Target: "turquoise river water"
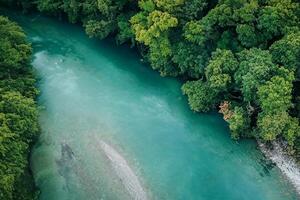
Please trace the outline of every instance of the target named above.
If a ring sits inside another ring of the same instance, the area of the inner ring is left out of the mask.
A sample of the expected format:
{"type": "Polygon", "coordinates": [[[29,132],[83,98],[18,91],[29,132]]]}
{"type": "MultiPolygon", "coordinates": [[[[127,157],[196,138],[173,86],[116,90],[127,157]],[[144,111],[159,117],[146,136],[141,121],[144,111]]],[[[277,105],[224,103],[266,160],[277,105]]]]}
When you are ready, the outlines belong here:
{"type": "Polygon", "coordinates": [[[41,107],[40,119],[42,134],[31,155],[31,164],[35,180],[41,191],[40,200],[110,200],[143,199],[172,200],[282,200],[297,199],[296,193],[277,168],[266,162],[253,141],[245,141],[236,142],[231,140],[227,125],[218,114],[196,114],[189,110],[186,99],[181,93],[180,82],[172,78],[162,78],[147,65],[142,63],[137,53],[126,46],[116,46],[113,41],[101,41],[89,39],[80,27],[37,15],[27,16],[10,13],[11,17],[21,25],[28,35],[34,49],[33,64],[40,78],[38,85],[41,92],[38,102],[41,107]]]}

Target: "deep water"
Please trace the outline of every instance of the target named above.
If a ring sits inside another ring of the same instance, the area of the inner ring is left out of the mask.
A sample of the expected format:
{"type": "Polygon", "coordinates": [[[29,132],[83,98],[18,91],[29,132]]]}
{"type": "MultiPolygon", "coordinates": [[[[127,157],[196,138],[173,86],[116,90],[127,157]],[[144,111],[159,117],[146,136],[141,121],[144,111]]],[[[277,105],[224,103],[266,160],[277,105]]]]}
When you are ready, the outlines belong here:
{"type": "Polygon", "coordinates": [[[41,190],[40,200],[94,200],[98,199],[117,200],[135,199],[180,200],[278,200],[298,199],[292,187],[280,173],[278,168],[267,162],[257,148],[254,141],[247,140],[236,142],[230,139],[227,125],[218,114],[196,114],[189,110],[186,99],[181,93],[180,84],[176,79],[161,77],[146,64],[141,63],[138,53],[125,46],[116,46],[112,40],[100,41],[88,38],[80,27],[38,15],[27,16],[10,13],[11,18],[16,20],[23,27],[32,43],[34,51],[33,64],[40,78],[38,85],[41,92],[38,102],[41,107],[40,119],[42,134],[31,155],[31,163],[36,183],[41,190]]]}

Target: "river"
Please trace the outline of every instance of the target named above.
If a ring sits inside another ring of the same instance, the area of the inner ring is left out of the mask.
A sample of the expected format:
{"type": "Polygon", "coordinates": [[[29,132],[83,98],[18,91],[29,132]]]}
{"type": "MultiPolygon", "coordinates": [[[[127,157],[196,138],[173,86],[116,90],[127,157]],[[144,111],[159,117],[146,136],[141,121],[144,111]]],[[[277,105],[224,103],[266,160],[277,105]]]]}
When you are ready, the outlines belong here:
{"type": "Polygon", "coordinates": [[[32,152],[31,165],[36,183],[41,190],[40,200],[112,200],[141,199],[174,200],[280,200],[297,199],[296,193],[291,185],[276,167],[263,158],[254,141],[246,140],[236,142],[231,140],[227,125],[218,114],[196,114],[189,110],[186,99],[180,92],[181,83],[175,79],[161,77],[147,65],[142,63],[138,54],[126,46],[116,46],[112,40],[100,41],[88,38],[80,27],[38,15],[27,16],[10,13],[11,17],[23,27],[33,45],[34,53],[32,64],[39,74],[38,86],[41,92],[38,101],[41,107],[40,120],[42,133],[32,152]]]}

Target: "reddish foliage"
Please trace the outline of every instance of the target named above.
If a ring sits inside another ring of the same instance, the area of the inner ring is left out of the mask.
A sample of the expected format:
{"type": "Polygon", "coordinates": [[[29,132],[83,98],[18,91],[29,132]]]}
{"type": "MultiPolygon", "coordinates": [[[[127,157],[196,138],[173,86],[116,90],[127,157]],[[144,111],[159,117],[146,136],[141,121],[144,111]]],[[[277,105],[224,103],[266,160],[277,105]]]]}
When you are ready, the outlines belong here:
{"type": "Polygon", "coordinates": [[[220,104],[219,109],[220,107],[219,113],[222,113],[223,115],[224,120],[228,121],[233,115],[234,114],[233,111],[230,110],[230,102],[226,101],[224,101],[224,102],[220,104]]]}

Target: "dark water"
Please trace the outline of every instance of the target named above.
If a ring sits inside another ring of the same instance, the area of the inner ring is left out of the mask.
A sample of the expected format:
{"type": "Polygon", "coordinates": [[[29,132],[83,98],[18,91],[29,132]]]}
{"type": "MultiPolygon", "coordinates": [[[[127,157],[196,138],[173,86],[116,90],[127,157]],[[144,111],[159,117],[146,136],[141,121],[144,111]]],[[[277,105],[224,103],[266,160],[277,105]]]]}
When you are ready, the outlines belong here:
{"type": "Polygon", "coordinates": [[[34,50],[33,66],[37,69],[41,79],[39,85],[41,92],[39,103],[43,107],[40,119],[43,132],[32,154],[32,166],[36,182],[41,189],[41,199],[54,200],[125,199],[194,200],[278,200],[297,199],[291,186],[282,176],[277,168],[265,162],[253,141],[234,142],[230,139],[228,128],[218,114],[195,114],[189,110],[186,100],[181,94],[179,82],[174,79],[161,77],[147,66],[141,63],[137,53],[125,47],[118,47],[111,41],[100,41],[88,39],[80,27],[37,15],[27,16],[11,14],[24,28],[33,44],[34,50]]]}

